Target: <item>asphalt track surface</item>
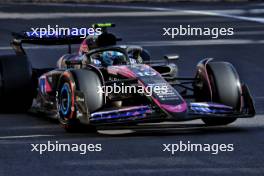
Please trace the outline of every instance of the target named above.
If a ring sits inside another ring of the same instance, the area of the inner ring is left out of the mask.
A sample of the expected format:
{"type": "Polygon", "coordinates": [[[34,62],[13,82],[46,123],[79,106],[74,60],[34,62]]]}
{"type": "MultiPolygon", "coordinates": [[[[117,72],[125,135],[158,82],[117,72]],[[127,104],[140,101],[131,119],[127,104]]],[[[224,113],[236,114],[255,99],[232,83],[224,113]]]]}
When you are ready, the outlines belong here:
{"type": "MultiPolygon", "coordinates": [[[[263,76],[264,72],[263,48],[264,44],[264,26],[263,22],[264,12],[264,3],[236,3],[232,4],[216,3],[187,3],[141,4],[133,3],[131,4],[110,4],[74,5],[70,4],[62,5],[26,5],[4,4],[0,5],[0,50],[1,54],[11,53],[9,46],[11,31],[17,31],[26,30],[31,27],[45,27],[49,24],[65,27],[89,27],[90,23],[101,22],[115,22],[117,26],[113,31],[123,38],[123,43],[138,44],[145,46],[152,54],[153,58],[160,58],[167,53],[178,53],[181,58],[178,62],[180,69],[180,75],[187,76],[192,76],[197,62],[201,59],[207,57],[213,57],[218,59],[232,62],[240,74],[242,80],[248,84],[256,101],[257,117],[250,119],[240,119],[226,127],[201,127],[202,122],[198,120],[189,122],[174,129],[136,130],[110,130],[100,131],[95,134],[86,133],[68,134],[58,125],[57,121],[29,114],[0,114],[0,176],[26,175],[30,176],[41,175],[141,175],[243,175],[264,175],[264,120],[263,116],[264,110],[263,76]],[[234,36],[223,37],[213,40],[209,37],[203,37],[185,36],[172,39],[163,36],[162,27],[174,27],[180,24],[185,25],[189,24],[195,27],[233,27],[235,32],[234,36]],[[174,156],[167,152],[163,152],[162,144],[179,143],[179,141],[204,144],[208,143],[229,144],[234,144],[234,152],[224,152],[214,155],[209,152],[176,152],[174,156]],[[47,152],[41,155],[37,152],[31,152],[31,144],[46,143],[49,141],[72,144],[102,144],[103,151],[99,152],[89,152],[82,156],[77,152],[47,152]],[[74,12],[78,16],[73,16],[74,12]],[[96,13],[105,13],[100,15],[96,13]]],[[[47,67],[54,66],[58,57],[65,52],[67,48],[46,48],[29,46],[27,50],[34,67],[47,67]]]]}

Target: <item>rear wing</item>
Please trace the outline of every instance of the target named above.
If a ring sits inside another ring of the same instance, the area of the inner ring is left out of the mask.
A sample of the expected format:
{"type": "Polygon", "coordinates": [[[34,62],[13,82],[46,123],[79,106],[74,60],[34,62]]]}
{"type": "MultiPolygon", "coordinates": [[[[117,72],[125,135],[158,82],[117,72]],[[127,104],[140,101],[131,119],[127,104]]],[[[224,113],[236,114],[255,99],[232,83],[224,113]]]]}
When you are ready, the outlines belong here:
{"type": "Polygon", "coordinates": [[[40,38],[35,36],[28,36],[26,32],[20,33],[16,33],[12,32],[13,40],[11,41],[11,45],[18,56],[19,55],[26,55],[26,54],[22,46],[23,43],[28,44],[47,45],[68,45],[68,52],[71,53],[71,45],[74,44],[79,44],[85,39],[81,38],[83,36],[67,36],[69,35],[63,36],[48,36],[40,38]]]}
{"type": "MultiPolygon", "coordinates": [[[[40,37],[39,33],[35,33],[35,31],[33,32],[28,32],[16,33],[14,32],[12,33],[13,39],[11,42],[11,46],[12,46],[17,55],[26,55],[26,54],[22,46],[23,43],[29,44],[44,45],[68,45],[68,53],[71,53],[71,45],[74,44],[81,44],[84,39],[82,35],[45,35],[40,37]]],[[[99,23],[91,25],[93,26],[91,27],[95,29],[97,28],[101,28],[102,33],[107,33],[107,28],[111,27],[115,27],[115,24],[111,23],[99,23]]],[[[121,41],[122,39],[117,37],[117,41],[121,41]]]]}

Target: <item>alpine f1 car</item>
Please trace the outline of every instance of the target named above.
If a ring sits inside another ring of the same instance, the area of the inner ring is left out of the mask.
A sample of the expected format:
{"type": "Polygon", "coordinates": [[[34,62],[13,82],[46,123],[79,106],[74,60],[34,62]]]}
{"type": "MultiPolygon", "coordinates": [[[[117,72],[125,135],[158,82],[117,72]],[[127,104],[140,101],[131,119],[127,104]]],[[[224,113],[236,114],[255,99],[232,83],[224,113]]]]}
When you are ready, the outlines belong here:
{"type": "Polygon", "coordinates": [[[49,36],[41,38],[29,33],[13,33],[14,38],[11,43],[17,55],[6,55],[0,57],[0,105],[1,111],[28,110],[33,109],[56,117],[65,129],[69,131],[77,130],[81,126],[88,128],[111,125],[136,125],[142,123],[151,123],[167,121],[184,121],[196,119],[201,119],[207,125],[225,125],[233,122],[238,118],[254,117],[255,113],[254,104],[247,85],[241,82],[235,68],[228,62],[217,62],[210,58],[203,59],[197,65],[195,76],[190,78],[177,76],[178,68],[175,62],[177,55],[168,55],[160,60],[153,60],[147,50],[139,46],[129,45],[117,45],[118,38],[113,34],[107,31],[107,26],[112,28],[113,24],[97,24],[93,27],[102,27],[103,33],[98,36],[89,36],[84,40],[77,36],[49,36]],[[62,56],[58,61],[56,68],[40,69],[32,68],[22,45],[23,43],[45,45],[69,45],[69,53],[62,56]],[[119,86],[125,86],[144,87],[142,92],[125,92],[111,93],[97,90],[106,87],[119,86]],[[70,45],[81,43],[79,52],[72,54],[70,45]],[[147,87],[154,87],[158,90],[165,86],[167,91],[153,91],[151,95],[148,94],[147,87]]]}

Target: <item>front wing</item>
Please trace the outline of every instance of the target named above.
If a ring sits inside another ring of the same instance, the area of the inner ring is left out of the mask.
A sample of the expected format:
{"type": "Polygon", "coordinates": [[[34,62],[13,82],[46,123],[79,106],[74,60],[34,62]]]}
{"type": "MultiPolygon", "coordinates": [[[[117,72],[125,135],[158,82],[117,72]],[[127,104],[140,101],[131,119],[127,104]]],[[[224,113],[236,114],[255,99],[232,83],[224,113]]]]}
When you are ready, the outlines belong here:
{"type": "Polygon", "coordinates": [[[135,106],[129,107],[113,110],[105,111],[101,111],[91,114],[90,120],[91,124],[104,124],[111,123],[109,124],[119,123],[117,124],[124,123],[129,124],[129,123],[133,124],[143,122],[149,122],[172,121],[180,121],[197,119],[205,117],[216,118],[225,118],[229,117],[242,118],[253,117],[254,114],[245,111],[243,112],[238,112],[234,111],[232,107],[220,104],[203,102],[201,103],[189,103],[189,109],[184,120],[182,117],[178,120],[177,116],[173,117],[168,117],[167,114],[157,109],[154,109],[150,106],[135,106]]]}

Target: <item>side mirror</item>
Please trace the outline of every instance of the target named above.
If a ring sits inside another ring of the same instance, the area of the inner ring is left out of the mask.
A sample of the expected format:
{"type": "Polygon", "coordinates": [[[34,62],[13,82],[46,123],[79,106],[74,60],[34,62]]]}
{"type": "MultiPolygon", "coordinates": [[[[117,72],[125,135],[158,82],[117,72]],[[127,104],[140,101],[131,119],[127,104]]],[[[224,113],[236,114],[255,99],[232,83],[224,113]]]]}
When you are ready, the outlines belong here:
{"type": "Polygon", "coordinates": [[[178,60],[179,59],[179,55],[175,54],[171,54],[169,55],[165,55],[164,58],[165,59],[168,61],[178,60]]]}

